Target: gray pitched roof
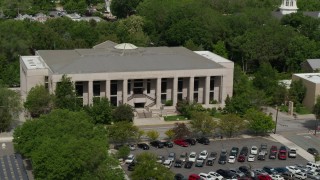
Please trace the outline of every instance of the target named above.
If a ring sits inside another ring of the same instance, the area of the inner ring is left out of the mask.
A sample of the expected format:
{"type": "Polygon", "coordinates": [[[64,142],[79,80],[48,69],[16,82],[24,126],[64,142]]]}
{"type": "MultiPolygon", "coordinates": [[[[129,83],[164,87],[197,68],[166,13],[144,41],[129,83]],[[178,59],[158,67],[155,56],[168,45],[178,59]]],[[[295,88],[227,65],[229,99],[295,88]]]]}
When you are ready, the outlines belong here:
{"type": "Polygon", "coordinates": [[[61,74],[90,73],[113,72],[126,72],[149,71],[183,70],[202,69],[211,69],[222,68],[223,66],[213,61],[195,53],[183,47],[152,47],[140,48],[131,50],[115,49],[113,42],[107,41],[96,46],[92,49],[59,50],[40,50],[36,52],[42,58],[54,73],[61,74]]]}
{"type": "Polygon", "coordinates": [[[307,62],[313,70],[316,70],[320,68],[320,59],[307,59],[307,62]]]}

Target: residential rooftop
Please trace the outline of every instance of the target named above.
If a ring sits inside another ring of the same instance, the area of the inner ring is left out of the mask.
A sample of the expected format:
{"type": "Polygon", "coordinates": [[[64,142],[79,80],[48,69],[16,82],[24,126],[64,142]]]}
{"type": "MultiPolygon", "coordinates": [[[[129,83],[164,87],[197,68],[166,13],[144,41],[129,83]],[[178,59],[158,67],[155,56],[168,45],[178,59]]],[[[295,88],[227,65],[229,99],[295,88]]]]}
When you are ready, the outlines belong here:
{"type": "Polygon", "coordinates": [[[303,73],[299,74],[293,74],[301,78],[309,81],[315,83],[320,83],[320,73],[303,73]]]}

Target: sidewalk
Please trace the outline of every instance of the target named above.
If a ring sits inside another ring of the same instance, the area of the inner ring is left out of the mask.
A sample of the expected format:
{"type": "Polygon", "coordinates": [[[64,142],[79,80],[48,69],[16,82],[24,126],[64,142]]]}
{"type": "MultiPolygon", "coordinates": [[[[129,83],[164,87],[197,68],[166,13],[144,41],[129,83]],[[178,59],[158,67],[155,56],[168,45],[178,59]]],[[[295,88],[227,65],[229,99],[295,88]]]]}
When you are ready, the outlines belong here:
{"type": "Polygon", "coordinates": [[[154,117],[156,118],[135,118],[134,121],[133,120],[135,126],[149,126],[166,125],[172,125],[176,123],[189,123],[189,120],[170,121],[164,121],[164,119],[159,117],[154,117]]]}
{"type": "Polygon", "coordinates": [[[287,147],[290,148],[295,148],[297,153],[298,154],[302,157],[308,161],[314,162],[314,158],[313,155],[312,155],[302,148],[289,140],[278,134],[270,134],[270,136],[287,147]]]}
{"type": "Polygon", "coordinates": [[[13,131],[9,131],[11,132],[6,132],[0,133],[0,142],[12,142],[13,138],[13,131]]]}

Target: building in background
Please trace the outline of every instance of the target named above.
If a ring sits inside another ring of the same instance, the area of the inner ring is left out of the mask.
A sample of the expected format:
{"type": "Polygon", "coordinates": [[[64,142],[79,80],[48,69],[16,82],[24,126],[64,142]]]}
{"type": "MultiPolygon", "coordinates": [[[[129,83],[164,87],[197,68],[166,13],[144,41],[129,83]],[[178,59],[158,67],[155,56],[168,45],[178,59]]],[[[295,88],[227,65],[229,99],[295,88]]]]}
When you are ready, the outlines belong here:
{"type": "Polygon", "coordinates": [[[232,96],[233,90],[233,79],[234,63],[209,51],[192,51],[182,47],[137,47],[130,43],[117,44],[111,41],[107,41],[95,46],[91,49],[57,50],[38,50],[34,56],[20,56],[20,62],[21,94],[24,101],[31,88],[39,84],[45,85],[52,94],[64,74],[71,78],[74,83],[76,92],[79,99],[81,99],[84,105],[92,104],[94,98],[107,97],[113,105],[127,104],[135,108],[145,108],[148,110],[160,110],[164,104],[172,104],[170,108],[174,109],[177,102],[184,99],[201,103],[205,107],[223,107],[227,95],[232,96]]]}

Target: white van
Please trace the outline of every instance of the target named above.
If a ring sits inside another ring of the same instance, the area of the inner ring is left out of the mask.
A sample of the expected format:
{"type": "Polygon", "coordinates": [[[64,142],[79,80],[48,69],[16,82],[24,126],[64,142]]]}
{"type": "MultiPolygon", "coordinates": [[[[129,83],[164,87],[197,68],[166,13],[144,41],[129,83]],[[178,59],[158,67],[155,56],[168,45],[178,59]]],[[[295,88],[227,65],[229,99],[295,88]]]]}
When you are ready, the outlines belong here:
{"type": "Polygon", "coordinates": [[[308,162],[306,166],[307,167],[314,169],[319,169],[320,168],[320,164],[315,163],[311,162],[308,162]]]}

